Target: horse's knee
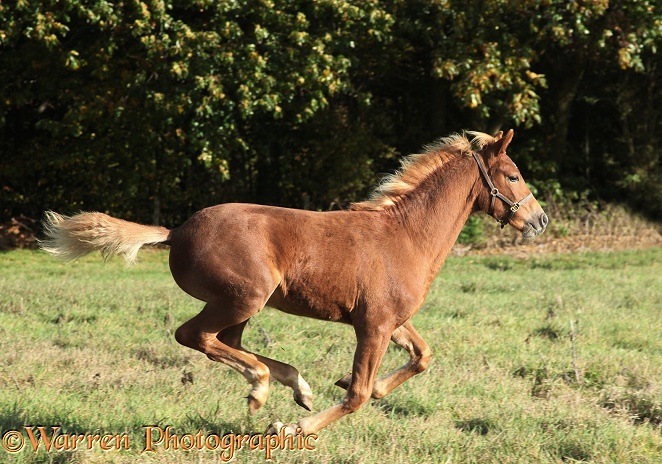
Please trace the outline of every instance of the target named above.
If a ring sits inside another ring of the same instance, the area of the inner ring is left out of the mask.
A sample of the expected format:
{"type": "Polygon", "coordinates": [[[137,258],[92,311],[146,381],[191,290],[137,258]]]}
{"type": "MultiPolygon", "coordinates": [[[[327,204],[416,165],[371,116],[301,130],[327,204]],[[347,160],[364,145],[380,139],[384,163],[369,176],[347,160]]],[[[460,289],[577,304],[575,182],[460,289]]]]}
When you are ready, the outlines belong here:
{"type": "Polygon", "coordinates": [[[361,408],[361,406],[367,402],[371,395],[372,391],[364,390],[366,391],[354,392],[348,392],[345,398],[342,403],[342,406],[345,411],[351,414],[361,408]]]}
{"type": "Polygon", "coordinates": [[[420,373],[426,370],[430,361],[432,352],[431,351],[427,344],[421,352],[413,366],[416,373],[420,373]]]}
{"type": "Polygon", "coordinates": [[[384,397],[388,392],[388,390],[385,385],[382,382],[376,381],[372,391],[371,396],[374,399],[380,399],[384,397]]]}

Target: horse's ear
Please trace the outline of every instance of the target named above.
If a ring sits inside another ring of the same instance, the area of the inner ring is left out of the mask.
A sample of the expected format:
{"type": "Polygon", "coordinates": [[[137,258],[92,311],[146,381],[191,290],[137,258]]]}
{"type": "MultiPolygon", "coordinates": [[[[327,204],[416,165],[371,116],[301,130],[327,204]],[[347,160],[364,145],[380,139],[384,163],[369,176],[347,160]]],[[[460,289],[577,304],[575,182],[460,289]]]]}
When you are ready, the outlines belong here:
{"type": "Polygon", "coordinates": [[[514,130],[510,129],[502,140],[501,147],[499,150],[499,155],[504,154],[506,151],[507,146],[509,145],[513,138],[514,134],[514,130]]]}
{"type": "Polygon", "coordinates": [[[489,157],[497,157],[505,153],[508,145],[510,144],[514,135],[514,132],[511,128],[504,137],[502,130],[494,137],[494,142],[489,145],[489,157]]]}

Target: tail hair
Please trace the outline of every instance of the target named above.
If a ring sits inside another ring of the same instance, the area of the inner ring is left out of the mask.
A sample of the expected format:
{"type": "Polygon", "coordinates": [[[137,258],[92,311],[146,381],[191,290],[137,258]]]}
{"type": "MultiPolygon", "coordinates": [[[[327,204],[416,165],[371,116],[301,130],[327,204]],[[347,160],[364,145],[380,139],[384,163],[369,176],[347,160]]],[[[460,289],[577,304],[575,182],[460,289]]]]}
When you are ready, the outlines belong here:
{"type": "Polygon", "coordinates": [[[164,227],[143,225],[115,218],[100,212],[84,212],[70,217],[61,215],[52,211],[46,211],[43,223],[44,231],[46,238],[39,241],[40,248],[63,261],[70,261],[75,260],[94,251],[99,250],[105,259],[115,255],[123,256],[128,267],[135,262],[138,251],[143,245],[160,243],[168,240],[170,231],[164,227]]]}

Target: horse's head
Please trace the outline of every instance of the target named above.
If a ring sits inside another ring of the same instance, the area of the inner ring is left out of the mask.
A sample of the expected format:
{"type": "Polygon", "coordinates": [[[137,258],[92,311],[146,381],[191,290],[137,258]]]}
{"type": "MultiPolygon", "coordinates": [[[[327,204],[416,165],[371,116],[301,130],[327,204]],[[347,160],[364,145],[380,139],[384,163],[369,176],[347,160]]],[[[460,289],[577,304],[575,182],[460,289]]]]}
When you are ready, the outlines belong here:
{"type": "Polygon", "coordinates": [[[482,148],[473,154],[481,173],[482,185],[486,187],[478,195],[478,208],[495,218],[503,227],[508,223],[522,233],[523,238],[529,239],[544,232],[550,221],[524,181],[518,168],[506,153],[506,149],[514,135],[512,128],[504,137],[502,131],[493,139],[485,143],[482,148]]]}

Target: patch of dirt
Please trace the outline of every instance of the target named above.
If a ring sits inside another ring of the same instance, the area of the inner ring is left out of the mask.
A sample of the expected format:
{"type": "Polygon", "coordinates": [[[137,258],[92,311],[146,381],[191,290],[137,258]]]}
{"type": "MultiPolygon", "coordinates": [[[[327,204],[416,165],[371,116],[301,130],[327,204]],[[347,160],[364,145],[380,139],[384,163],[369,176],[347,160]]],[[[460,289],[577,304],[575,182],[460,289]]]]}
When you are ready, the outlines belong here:
{"type": "Polygon", "coordinates": [[[489,216],[483,215],[483,239],[480,246],[456,244],[451,252],[455,255],[479,255],[504,254],[521,258],[549,253],[560,253],[595,252],[662,247],[662,224],[653,222],[644,218],[622,206],[608,204],[600,206],[588,204],[568,211],[551,204],[545,206],[551,219],[550,226],[543,234],[525,243],[518,232],[511,227],[499,228],[489,216]]]}
{"type": "Polygon", "coordinates": [[[563,237],[556,236],[546,233],[528,242],[522,241],[514,231],[501,235],[488,238],[487,243],[478,247],[469,245],[455,244],[451,253],[456,256],[473,255],[486,255],[503,254],[519,258],[525,258],[530,256],[551,253],[572,253],[593,251],[598,252],[662,247],[662,235],[656,227],[651,226],[644,229],[639,229],[636,234],[592,233],[578,233],[563,237]]]}

